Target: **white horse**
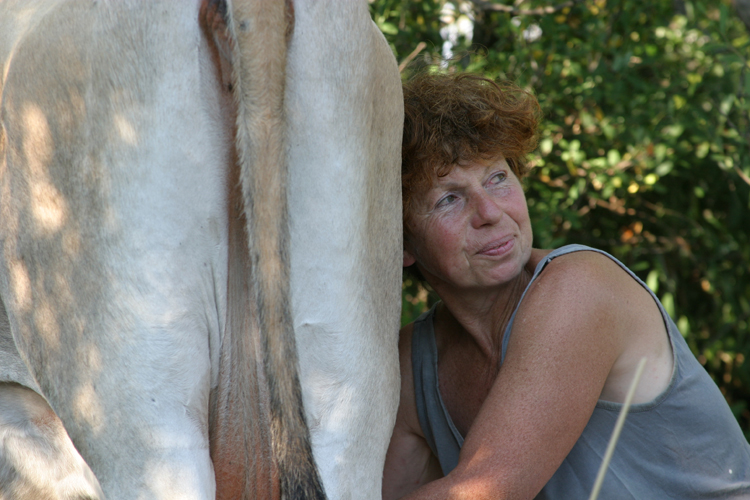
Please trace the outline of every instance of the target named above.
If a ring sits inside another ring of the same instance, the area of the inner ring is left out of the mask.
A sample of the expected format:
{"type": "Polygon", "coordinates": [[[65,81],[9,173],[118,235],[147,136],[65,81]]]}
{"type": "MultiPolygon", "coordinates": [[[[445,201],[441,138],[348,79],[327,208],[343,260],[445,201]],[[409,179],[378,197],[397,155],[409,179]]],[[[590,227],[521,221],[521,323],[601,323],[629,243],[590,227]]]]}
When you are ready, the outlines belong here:
{"type": "Polygon", "coordinates": [[[218,2],[213,0],[0,0],[0,498],[129,498],[182,499],[237,498],[379,498],[382,467],[398,401],[397,342],[401,248],[399,169],[402,103],[398,70],[387,44],[369,18],[366,2],[319,0],[218,2]]]}

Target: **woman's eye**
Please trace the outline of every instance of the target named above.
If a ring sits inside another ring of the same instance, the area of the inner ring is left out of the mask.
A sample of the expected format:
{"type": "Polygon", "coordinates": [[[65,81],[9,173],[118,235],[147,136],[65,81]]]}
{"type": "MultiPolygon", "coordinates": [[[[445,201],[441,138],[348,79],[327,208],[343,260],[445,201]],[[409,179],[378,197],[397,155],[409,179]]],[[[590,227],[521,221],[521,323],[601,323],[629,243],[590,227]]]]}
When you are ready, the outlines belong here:
{"type": "Polygon", "coordinates": [[[436,205],[436,207],[442,207],[450,204],[454,201],[456,200],[456,196],[452,195],[448,195],[440,199],[436,205]]]}
{"type": "Polygon", "coordinates": [[[500,183],[506,179],[508,175],[504,172],[498,172],[490,179],[490,183],[492,184],[496,184],[500,183]]]}

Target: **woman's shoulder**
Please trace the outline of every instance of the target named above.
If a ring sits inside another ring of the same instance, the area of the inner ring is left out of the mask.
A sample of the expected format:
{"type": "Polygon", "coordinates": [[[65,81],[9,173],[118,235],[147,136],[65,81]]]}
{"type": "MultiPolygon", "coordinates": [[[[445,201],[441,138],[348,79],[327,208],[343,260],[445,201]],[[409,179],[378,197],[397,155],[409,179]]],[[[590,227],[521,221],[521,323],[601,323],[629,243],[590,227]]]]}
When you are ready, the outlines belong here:
{"type": "Polygon", "coordinates": [[[526,265],[527,272],[534,274],[541,263],[544,271],[551,266],[558,272],[583,272],[600,270],[602,265],[611,271],[620,267],[613,257],[600,250],[582,245],[565,245],[565,246],[553,249],[543,249],[533,248],[526,265]]]}
{"type": "MultiPolygon", "coordinates": [[[[567,321],[570,326],[587,324],[596,331],[595,325],[624,334],[638,321],[639,311],[653,310],[653,316],[659,319],[659,312],[649,292],[618,263],[607,255],[596,251],[576,251],[558,255],[544,263],[544,267],[529,286],[518,310],[516,321],[534,318],[559,324],[567,321]]],[[[545,260],[548,255],[539,260],[545,260]]]]}
{"type": "Polygon", "coordinates": [[[542,288],[556,290],[567,296],[572,293],[596,293],[631,282],[635,283],[633,279],[624,268],[609,256],[592,248],[580,247],[573,251],[566,251],[564,247],[556,250],[534,250],[529,261],[535,270],[541,261],[551,258],[544,266],[532,285],[544,284],[542,288]]]}

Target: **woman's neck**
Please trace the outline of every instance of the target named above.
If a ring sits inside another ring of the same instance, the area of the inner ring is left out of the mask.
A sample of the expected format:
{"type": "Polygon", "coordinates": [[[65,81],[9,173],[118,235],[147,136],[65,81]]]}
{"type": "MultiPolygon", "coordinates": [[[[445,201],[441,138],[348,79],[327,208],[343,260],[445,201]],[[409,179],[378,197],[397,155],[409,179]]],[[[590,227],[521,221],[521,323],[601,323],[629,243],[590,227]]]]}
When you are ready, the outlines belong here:
{"type": "Polygon", "coordinates": [[[503,334],[531,278],[533,269],[529,270],[527,265],[512,281],[495,288],[482,290],[466,290],[456,291],[438,286],[436,290],[444,305],[437,312],[437,323],[441,324],[441,334],[449,336],[470,336],[488,359],[499,363],[503,334]]]}

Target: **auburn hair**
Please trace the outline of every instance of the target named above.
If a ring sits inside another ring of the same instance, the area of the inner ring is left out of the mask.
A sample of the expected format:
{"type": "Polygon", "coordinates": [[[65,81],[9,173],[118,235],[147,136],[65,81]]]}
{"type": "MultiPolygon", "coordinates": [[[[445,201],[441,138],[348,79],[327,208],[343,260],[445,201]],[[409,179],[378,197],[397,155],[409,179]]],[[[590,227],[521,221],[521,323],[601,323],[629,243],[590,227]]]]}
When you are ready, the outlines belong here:
{"type": "Polygon", "coordinates": [[[509,82],[497,82],[474,74],[439,74],[421,73],[403,85],[405,117],[402,148],[402,187],[405,230],[407,230],[408,215],[413,207],[415,195],[429,189],[435,176],[445,176],[456,166],[479,160],[493,160],[504,157],[516,176],[521,179],[529,172],[526,157],[537,146],[537,130],[541,115],[540,107],[534,95],[509,82]]]}

